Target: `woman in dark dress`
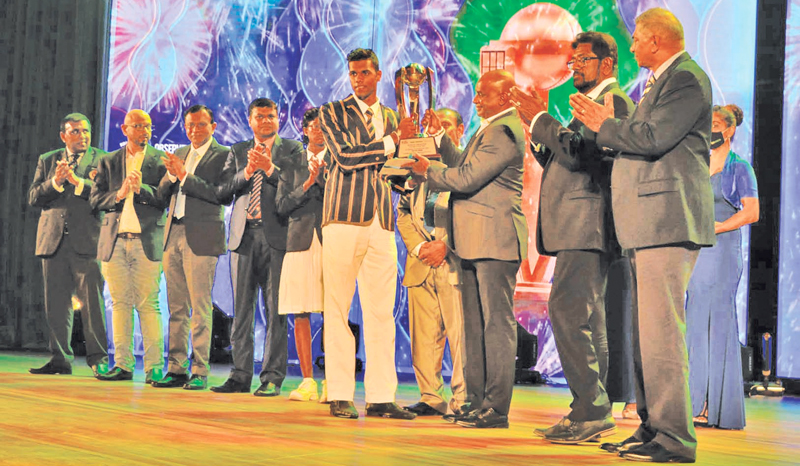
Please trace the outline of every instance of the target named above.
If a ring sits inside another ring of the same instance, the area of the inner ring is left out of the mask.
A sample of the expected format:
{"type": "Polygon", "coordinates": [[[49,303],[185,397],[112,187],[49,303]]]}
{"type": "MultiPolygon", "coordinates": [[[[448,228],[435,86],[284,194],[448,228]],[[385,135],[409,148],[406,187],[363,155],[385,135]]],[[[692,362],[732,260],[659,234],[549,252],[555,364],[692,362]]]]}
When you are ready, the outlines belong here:
{"type": "Polygon", "coordinates": [[[743,113],[737,105],[714,106],[713,112],[710,169],[711,184],[714,193],[717,243],[714,247],[701,250],[689,284],[686,314],[690,373],[690,389],[696,426],[713,426],[729,429],[744,429],[745,423],[743,380],[735,301],[738,285],[742,271],[741,227],[757,221],[759,216],[759,207],[756,180],[752,167],[748,162],[731,151],[731,142],[737,126],[742,123],[743,113]]]}

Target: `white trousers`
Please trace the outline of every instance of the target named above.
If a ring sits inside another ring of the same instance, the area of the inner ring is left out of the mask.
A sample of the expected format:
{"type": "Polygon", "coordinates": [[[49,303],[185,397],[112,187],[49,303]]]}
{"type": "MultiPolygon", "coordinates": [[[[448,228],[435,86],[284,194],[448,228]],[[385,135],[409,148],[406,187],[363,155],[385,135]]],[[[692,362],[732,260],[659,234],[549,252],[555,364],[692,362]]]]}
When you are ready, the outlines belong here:
{"type": "Polygon", "coordinates": [[[395,360],[395,323],[393,315],[397,282],[397,253],[394,233],[381,228],[376,217],[370,225],[330,224],[323,227],[324,335],[325,359],[328,399],[332,401],[353,401],[355,389],[355,339],[348,325],[348,318],[357,280],[360,300],[363,313],[363,334],[366,354],[365,383],[365,398],[368,403],[394,402],[397,383],[395,360]]]}

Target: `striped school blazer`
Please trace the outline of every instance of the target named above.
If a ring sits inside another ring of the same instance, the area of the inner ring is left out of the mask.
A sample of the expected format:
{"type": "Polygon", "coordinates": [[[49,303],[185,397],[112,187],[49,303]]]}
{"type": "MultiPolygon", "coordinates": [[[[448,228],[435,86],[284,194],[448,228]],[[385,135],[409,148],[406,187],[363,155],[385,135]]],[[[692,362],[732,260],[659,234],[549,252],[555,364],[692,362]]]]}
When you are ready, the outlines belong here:
{"type": "MultiPolygon", "coordinates": [[[[369,225],[377,212],[382,229],[394,231],[394,216],[391,200],[391,190],[389,184],[381,180],[378,174],[383,165],[387,160],[383,140],[372,140],[368,133],[365,117],[361,112],[354,96],[350,95],[342,101],[329,102],[320,108],[320,122],[330,157],[323,207],[322,226],[332,223],[342,223],[358,225],[369,225]]],[[[386,136],[397,128],[398,118],[394,110],[381,105],[386,136]]]]}

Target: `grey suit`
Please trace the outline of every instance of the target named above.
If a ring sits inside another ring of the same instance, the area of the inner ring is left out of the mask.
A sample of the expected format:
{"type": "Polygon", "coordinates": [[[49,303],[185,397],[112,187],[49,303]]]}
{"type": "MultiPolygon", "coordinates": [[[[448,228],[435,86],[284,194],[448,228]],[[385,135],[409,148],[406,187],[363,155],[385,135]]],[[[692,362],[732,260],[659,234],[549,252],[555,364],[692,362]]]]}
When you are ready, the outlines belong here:
{"type": "Polygon", "coordinates": [[[641,440],[657,442],[672,452],[694,459],[697,444],[693,425],[688,380],[688,357],[685,342],[685,294],[699,247],[713,245],[715,241],[713,196],[709,180],[709,145],[712,116],[710,79],[685,51],[658,78],[628,120],[608,119],[601,125],[596,141],[598,145],[620,151],[612,171],[612,208],[617,236],[623,248],[630,249],[633,277],[633,338],[638,410],[643,422],[634,435],[641,440]]]}
{"type": "Polygon", "coordinates": [[[527,226],[521,207],[525,137],[515,110],[507,110],[471,138],[463,152],[459,152],[449,138],[443,138],[439,151],[444,160],[452,161],[452,169],[439,162],[432,162],[428,175],[429,188],[435,191],[451,191],[452,233],[450,243],[462,263],[462,298],[465,328],[467,399],[473,409],[493,409],[501,415],[508,414],[513,389],[516,342],[516,326],[513,298],[517,272],[521,261],[527,254],[527,226]]]}
{"type": "Polygon", "coordinates": [[[412,357],[412,362],[421,396],[419,400],[444,413],[448,410],[448,404],[444,397],[444,383],[442,377],[442,364],[446,340],[449,344],[452,364],[451,388],[454,395],[450,405],[453,410],[460,409],[466,400],[466,386],[464,378],[464,328],[460,284],[460,263],[453,250],[448,249],[445,262],[438,267],[432,267],[422,262],[413,252],[421,244],[436,240],[448,242],[450,224],[449,193],[442,193],[434,200],[430,195],[427,184],[423,183],[418,189],[402,197],[398,203],[397,228],[409,252],[406,259],[403,285],[408,286],[409,317],[412,357]],[[432,218],[425,219],[427,202],[432,202],[432,218]]]}
{"type": "MultiPolygon", "coordinates": [[[[541,114],[533,127],[530,141],[544,144],[544,150],[532,150],[543,169],[538,221],[537,247],[540,254],[557,256],[552,288],[548,304],[555,339],[563,369],[573,397],[569,419],[575,422],[601,420],[611,416],[611,404],[604,388],[608,365],[608,343],[606,335],[606,317],[605,300],[610,264],[621,255],[613,233],[610,209],[610,163],[597,156],[603,152],[594,143],[595,134],[578,120],[573,120],[566,129],[548,114],[541,114]],[[585,143],[576,144],[576,137],[585,143]]],[[[615,81],[602,89],[595,101],[602,102],[606,92],[614,95],[615,118],[626,119],[633,110],[632,102],[615,81]]]]}
{"type": "MultiPolygon", "coordinates": [[[[185,374],[188,368],[189,336],[191,325],[192,351],[192,373],[203,376],[208,376],[213,306],[211,293],[218,256],[226,252],[224,209],[218,196],[219,187],[225,182],[223,169],[230,149],[212,139],[211,144],[200,160],[196,162],[192,173],[188,173],[182,185],[179,181],[173,182],[167,174],[161,181],[158,189],[162,198],[171,198],[165,231],[163,267],[167,284],[167,292],[170,314],[168,371],[177,374],[185,374]],[[175,207],[181,190],[184,194],[185,202],[182,216],[178,220],[175,207]]],[[[177,149],[175,155],[186,163],[192,147],[188,145],[177,149]]]]}
{"type": "Polygon", "coordinates": [[[232,252],[231,267],[235,289],[235,312],[232,333],[233,367],[230,378],[241,383],[251,383],[254,357],[254,322],[257,292],[261,288],[267,320],[266,338],[260,379],[262,383],[270,382],[280,387],[285,377],[288,352],[288,326],[286,316],[278,314],[278,295],[281,269],[286,247],[288,219],[278,213],[276,206],[276,193],[282,165],[288,160],[295,160],[304,156],[302,144],[297,141],[282,139],[276,135],[272,149],[272,157],[275,168],[271,176],[264,176],[261,193],[261,222],[247,221],[247,211],[253,179],[245,179],[244,170],[248,161],[247,152],[254,147],[254,139],[232,145],[224,168],[226,183],[219,198],[227,202],[235,198],[230,224],[229,248],[232,252]]]}
{"type": "Polygon", "coordinates": [[[49,342],[53,362],[61,366],[73,362],[74,356],[70,343],[72,335],[73,315],[72,299],[73,292],[82,304],[80,309],[87,352],[86,362],[89,366],[108,362],[104,301],[102,297],[103,280],[97,258],[97,244],[102,214],[93,211],[88,200],[93,181],[92,173],[97,167],[100,158],[106,152],[90,147],[80,159],[74,174],[84,180],[83,190],[77,195],[75,187],[68,183],[63,186],[63,191],[59,192],[52,184],[58,161],[65,157],[65,148],[49,152],[39,157],[34,178],[28,192],[28,201],[31,206],[42,208],[37,231],[35,255],[41,257],[45,292],[45,310],[49,331],[49,342]]]}

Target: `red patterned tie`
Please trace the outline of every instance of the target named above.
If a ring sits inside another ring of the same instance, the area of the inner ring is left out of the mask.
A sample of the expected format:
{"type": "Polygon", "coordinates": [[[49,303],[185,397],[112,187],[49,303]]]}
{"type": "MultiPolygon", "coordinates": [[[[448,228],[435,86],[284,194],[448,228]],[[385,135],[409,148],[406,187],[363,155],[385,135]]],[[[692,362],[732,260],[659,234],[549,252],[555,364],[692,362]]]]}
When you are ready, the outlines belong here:
{"type": "MultiPolygon", "coordinates": [[[[259,169],[255,171],[252,177],[252,182],[250,196],[247,211],[247,220],[256,220],[261,219],[261,192],[264,174],[262,170],[259,169]]],[[[263,144],[259,144],[258,147],[262,152],[266,146],[263,144]]]]}

